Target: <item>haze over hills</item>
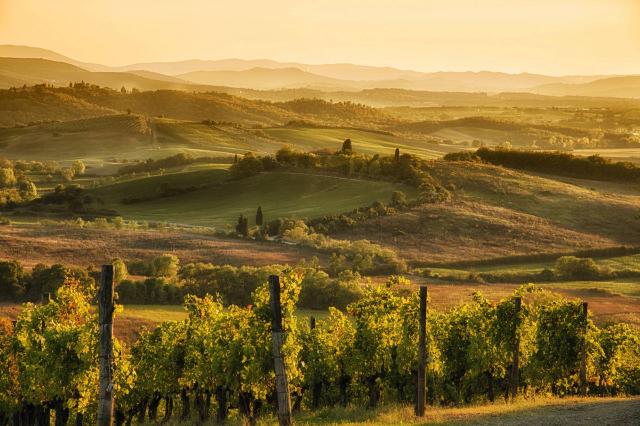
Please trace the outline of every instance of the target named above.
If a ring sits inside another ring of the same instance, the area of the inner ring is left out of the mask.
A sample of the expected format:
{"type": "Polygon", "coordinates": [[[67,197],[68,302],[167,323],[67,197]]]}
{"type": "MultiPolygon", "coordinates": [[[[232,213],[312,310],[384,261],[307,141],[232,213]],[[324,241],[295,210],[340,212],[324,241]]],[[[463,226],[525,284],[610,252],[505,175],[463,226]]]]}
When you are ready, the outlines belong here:
{"type": "Polygon", "coordinates": [[[271,90],[275,89],[309,87],[334,89],[337,88],[342,89],[349,88],[355,85],[353,82],[326,77],[306,72],[296,68],[284,68],[280,69],[260,68],[252,68],[252,69],[241,71],[196,71],[184,74],[178,75],[181,79],[195,83],[216,86],[224,86],[240,88],[250,88],[260,90],[271,90]]]}
{"type": "Polygon", "coordinates": [[[28,46],[8,45],[0,45],[0,57],[15,58],[37,58],[60,62],[65,62],[90,71],[108,71],[112,68],[104,65],[103,65],[78,61],[53,51],[41,48],[28,46]]]}
{"type": "Polygon", "coordinates": [[[17,63],[6,64],[0,77],[0,85],[4,87],[45,82],[59,84],[59,80],[78,79],[109,87],[129,86],[144,90],[166,89],[206,91],[214,89],[206,86],[219,86],[260,90],[303,88],[321,90],[344,90],[349,91],[378,88],[432,91],[476,92],[527,92],[554,95],[633,97],[624,85],[606,83],[601,80],[612,80],[611,76],[549,76],[529,73],[513,74],[486,71],[476,72],[433,72],[429,73],[391,68],[348,64],[327,64],[313,65],[297,63],[284,63],[266,59],[252,60],[234,59],[139,63],[116,67],[81,62],[49,50],[25,46],[0,45],[0,57],[11,58],[37,58],[69,64],[79,69],[60,69],[38,73],[32,71],[25,73],[17,63]],[[98,72],[86,76],[82,72],[98,72]]]}
{"type": "Polygon", "coordinates": [[[629,76],[606,78],[580,84],[555,83],[541,86],[533,89],[533,92],[546,95],[559,96],[574,96],[613,97],[640,98],[640,75],[635,76],[629,76]]]}
{"type": "Polygon", "coordinates": [[[158,75],[147,71],[141,71],[129,73],[121,72],[92,72],[68,63],[36,58],[14,58],[0,57],[0,88],[5,88],[46,83],[56,86],[65,86],[72,82],[84,82],[117,89],[123,86],[130,89],[135,88],[139,90],[153,90],[166,89],[190,91],[211,91],[213,87],[204,87],[180,80],[174,77],[158,75]]]}

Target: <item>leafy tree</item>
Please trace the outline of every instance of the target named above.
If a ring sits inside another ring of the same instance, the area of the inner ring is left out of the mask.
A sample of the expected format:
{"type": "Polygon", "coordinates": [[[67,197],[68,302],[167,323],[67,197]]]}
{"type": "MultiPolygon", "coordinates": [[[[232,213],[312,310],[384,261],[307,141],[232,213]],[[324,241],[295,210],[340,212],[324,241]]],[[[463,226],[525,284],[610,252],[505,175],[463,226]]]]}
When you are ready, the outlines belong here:
{"type": "Polygon", "coordinates": [[[261,206],[259,206],[256,213],[256,219],[255,219],[257,227],[258,226],[262,226],[263,224],[263,215],[262,211],[261,206]]]}
{"type": "Polygon", "coordinates": [[[27,295],[29,299],[37,301],[44,300],[49,296],[54,296],[59,288],[67,281],[72,281],[78,285],[80,290],[86,295],[92,294],[95,290],[95,283],[85,270],[80,269],[70,268],[60,264],[56,264],[49,267],[42,264],[37,264],[33,269],[30,277],[27,281],[27,295]]]}
{"type": "Polygon", "coordinates": [[[60,174],[62,178],[63,179],[67,182],[69,182],[73,180],[75,176],[75,172],[73,168],[64,168],[60,170],[60,174]]]}
{"type": "Polygon", "coordinates": [[[243,158],[234,163],[231,167],[230,170],[232,174],[235,178],[242,178],[252,176],[261,172],[264,170],[263,162],[253,153],[249,152],[244,155],[243,158]]]}
{"type": "Polygon", "coordinates": [[[407,205],[407,198],[405,193],[401,191],[394,191],[392,194],[391,201],[392,205],[398,207],[403,207],[407,205]]]}
{"type": "Polygon", "coordinates": [[[17,181],[14,172],[13,168],[0,168],[0,187],[9,188],[15,186],[17,181]]]}
{"type": "Polygon", "coordinates": [[[245,237],[247,237],[249,233],[249,231],[248,218],[244,217],[245,216],[241,214],[238,219],[238,222],[236,226],[236,232],[241,235],[245,237]]]}
{"type": "Polygon", "coordinates": [[[10,300],[22,296],[25,291],[25,275],[22,267],[20,263],[14,260],[15,261],[0,261],[0,298],[10,300]]]}
{"type": "Polygon", "coordinates": [[[559,277],[567,279],[574,279],[578,280],[583,279],[597,279],[601,274],[601,269],[593,259],[589,258],[580,258],[573,256],[562,256],[555,261],[554,270],[559,277]]]}
{"type": "Polygon", "coordinates": [[[164,254],[160,256],[153,259],[151,267],[153,277],[159,277],[171,279],[175,279],[177,276],[179,268],[179,261],[178,257],[172,254],[164,254]]]}
{"type": "Polygon", "coordinates": [[[71,168],[73,171],[75,175],[82,175],[85,173],[86,167],[83,161],[79,160],[75,160],[72,164],[71,168]]]}
{"type": "Polygon", "coordinates": [[[22,198],[28,201],[35,199],[38,195],[38,191],[36,186],[31,180],[25,179],[21,179],[18,184],[18,189],[22,198]]]}
{"type": "Polygon", "coordinates": [[[127,279],[128,275],[127,265],[122,259],[118,258],[114,258],[112,261],[113,269],[113,278],[115,283],[117,284],[121,282],[126,279],[127,279]]]}

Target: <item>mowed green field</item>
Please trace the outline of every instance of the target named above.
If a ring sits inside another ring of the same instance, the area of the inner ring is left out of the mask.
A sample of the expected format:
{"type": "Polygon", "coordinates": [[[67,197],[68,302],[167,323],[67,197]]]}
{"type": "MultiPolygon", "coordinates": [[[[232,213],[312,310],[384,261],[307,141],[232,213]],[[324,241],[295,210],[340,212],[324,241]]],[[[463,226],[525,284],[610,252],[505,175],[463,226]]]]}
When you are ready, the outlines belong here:
{"type": "Polygon", "coordinates": [[[388,202],[394,190],[401,190],[411,197],[415,195],[415,189],[404,185],[377,181],[292,172],[277,172],[265,173],[239,180],[230,179],[230,173],[221,166],[214,165],[204,169],[136,179],[104,186],[91,190],[92,194],[102,199],[105,208],[116,210],[122,216],[129,219],[176,223],[190,225],[223,227],[235,224],[239,215],[243,214],[252,219],[258,206],[262,207],[266,221],[283,217],[312,218],[331,213],[349,211],[357,207],[369,205],[376,201],[388,202]],[[201,189],[169,197],[158,197],[158,187],[166,183],[174,187],[205,186],[201,189]],[[154,199],[128,204],[122,202],[126,197],[154,199]]]}

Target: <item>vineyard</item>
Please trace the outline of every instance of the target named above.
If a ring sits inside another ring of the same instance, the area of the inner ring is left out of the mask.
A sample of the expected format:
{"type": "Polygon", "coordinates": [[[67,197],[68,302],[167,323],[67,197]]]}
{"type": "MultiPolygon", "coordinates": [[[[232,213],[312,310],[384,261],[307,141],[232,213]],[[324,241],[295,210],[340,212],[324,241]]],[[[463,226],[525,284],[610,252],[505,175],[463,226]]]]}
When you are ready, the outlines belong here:
{"type": "MultiPolygon", "coordinates": [[[[598,328],[592,323],[582,302],[569,300],[548,292],[524,285],[511,297],[493,304],[477,293],[472,300],[448,312],[426,312],[424,351],[426,399],[431,406],[449,406],[545,394],[610,396],[640,393],[640,331],[622,323],[598,328]]],[[[114,340],[112,366],[115,423],[120,425],[173,419],[177,421],[238,418],[253,425],[260,416],[276,414],[277,404],[272,335],[273,312],[268,285],[264,284],[253,293],[251,306],[224,306],[218,296],[186,297],[185,306],[190,315],[183,321],[164,322],[153,331],[146,331],[130,348],[114,340]]],[[[406,281],[402,277],[391,276],[386,284],[366,289],[364,297],[348,306],[346,313],[331,308],[327,319],[307,322],[297,319],[296,308],[302,277],[291,270],[281,275],[282,357],[293,413],[331,406],[358,406],[372,408],[389,403],[416,404],[419,370],[420,298],[417,292],[405,295],[393,289],[406,281]]],[[[98,415],[100,370],[100,334],[95,287],[69,279],[45,305],[25,304],[15,323],[0,321],[0,424],[48,424],[53,410],[57,424],[94,424],[98,415]]]]}

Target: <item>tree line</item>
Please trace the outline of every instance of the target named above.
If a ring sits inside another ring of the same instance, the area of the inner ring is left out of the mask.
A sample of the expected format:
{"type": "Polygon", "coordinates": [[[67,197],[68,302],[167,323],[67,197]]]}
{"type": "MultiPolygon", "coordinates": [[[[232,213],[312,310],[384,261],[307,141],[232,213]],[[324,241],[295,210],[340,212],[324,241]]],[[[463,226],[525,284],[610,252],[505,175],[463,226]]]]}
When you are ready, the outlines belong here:
{"type": "Polygon", "coordinates": [[[452,153],[444,156],[444,160],[455,161],[479,161],[512,168],[544,173],[587,179],[618,181],[640,181],[640,168],[630,162],[614,162],[597,155],[582,157],[563,152],[539,151],[530,151],[499,149],[480,148],[474,153],[452,153]]]}

